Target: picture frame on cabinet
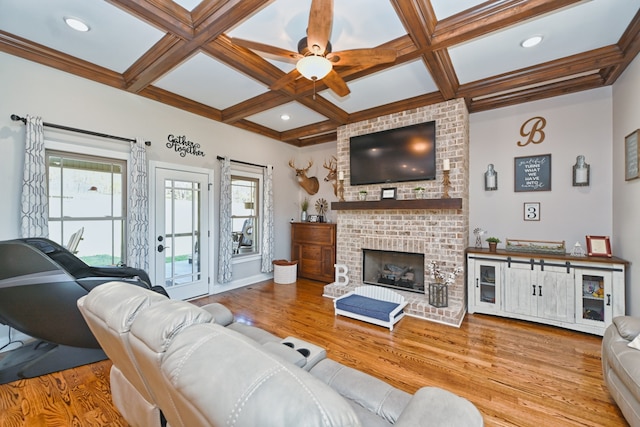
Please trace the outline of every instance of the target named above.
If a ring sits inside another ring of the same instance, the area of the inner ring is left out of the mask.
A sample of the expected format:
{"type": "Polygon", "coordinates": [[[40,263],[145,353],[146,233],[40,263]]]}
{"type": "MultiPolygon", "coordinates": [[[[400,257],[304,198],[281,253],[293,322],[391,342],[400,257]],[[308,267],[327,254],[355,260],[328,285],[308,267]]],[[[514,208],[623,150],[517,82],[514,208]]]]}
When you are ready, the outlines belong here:
{"type": "Polygon", "coordinates": [[[640,134],[640,128],[625,137],[625,181],[628,181],[636,179],[640,177],[639,159],[640,159],[638,148],[638,141],[640,134]]]}
{"type": "Polygon", "coordinates": [[[612,257],[611,245],[609,236],[595,236],[587,235],[586,238],[587,248],[587,252],[588,256],[612,257]]]}

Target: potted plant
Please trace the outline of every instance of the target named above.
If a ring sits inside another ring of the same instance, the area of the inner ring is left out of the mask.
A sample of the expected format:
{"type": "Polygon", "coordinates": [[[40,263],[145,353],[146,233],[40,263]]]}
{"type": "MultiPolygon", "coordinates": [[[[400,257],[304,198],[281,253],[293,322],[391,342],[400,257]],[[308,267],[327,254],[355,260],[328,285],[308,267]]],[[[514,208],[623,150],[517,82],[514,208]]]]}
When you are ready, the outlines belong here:
{"type": "Polygon", "coordinates": [[[414,191],[417,199],[421,199],[424,198],[425,190],[425,188],[419,186],[414,188],[414,191]]]}
{"type": "Polygon", "coordinates": [[[365,190],[360,190],[359,193],[359,200],[363,201],[366,200],[367,195],[367,191],[365,190]]]}
{"type": "Polygon", "coordinates": [[[307,218],[307,212],[309,205],[309,200],[306,196],[301,202],[301,222],[306,222],[307,218]]]}
{"type": "Polygon", "coordinates": [[[495,237],[489,237],[485,240],[488,242],[490,252],[496,252],[497,246],[497,244],[501,242],[499,238],[495,237]]]}

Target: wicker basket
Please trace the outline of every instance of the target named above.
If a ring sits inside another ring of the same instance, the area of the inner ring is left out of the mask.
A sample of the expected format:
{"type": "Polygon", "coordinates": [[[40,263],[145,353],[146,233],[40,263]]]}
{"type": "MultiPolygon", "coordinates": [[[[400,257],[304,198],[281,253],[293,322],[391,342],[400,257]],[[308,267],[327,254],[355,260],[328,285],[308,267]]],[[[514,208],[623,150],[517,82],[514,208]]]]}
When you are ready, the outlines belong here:
{"type": "Polygon", "coordinates": [[[298,261],[275,260],[273,261],[274,269],[274,282],[277,284],[290,284],[296,282],[297,272],[297,265],[298,261]]]}

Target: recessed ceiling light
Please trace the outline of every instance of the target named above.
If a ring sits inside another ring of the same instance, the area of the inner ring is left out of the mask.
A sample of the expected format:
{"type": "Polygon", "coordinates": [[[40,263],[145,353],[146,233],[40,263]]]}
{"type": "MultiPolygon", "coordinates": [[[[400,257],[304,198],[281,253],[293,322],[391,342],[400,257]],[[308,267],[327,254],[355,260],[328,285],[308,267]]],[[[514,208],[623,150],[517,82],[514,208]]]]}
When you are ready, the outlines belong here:
{"type": "Polygon", "coordinates": [[[71,28],[77,31],[82,32],[86,32],[90,30],[90,28],[87,24],[80,20],[76,18],[70,17],[65,17],[64,20],[67,25],[71,28]]]}
{"type": "Polygon", "coordinates": [[[286,114],[283,114],[279,117],[284,121],[286,121],[290,119],[290,115],[289,115],[285,113],[286,114]]]}
{"type": "Polygon", "coordinates": [[[543,37],[539,35],[535,35],[535,36],[530,37],[521,42],[521,46],[527,48],[535,46],[539,44],[543,39],[543,37]]]}

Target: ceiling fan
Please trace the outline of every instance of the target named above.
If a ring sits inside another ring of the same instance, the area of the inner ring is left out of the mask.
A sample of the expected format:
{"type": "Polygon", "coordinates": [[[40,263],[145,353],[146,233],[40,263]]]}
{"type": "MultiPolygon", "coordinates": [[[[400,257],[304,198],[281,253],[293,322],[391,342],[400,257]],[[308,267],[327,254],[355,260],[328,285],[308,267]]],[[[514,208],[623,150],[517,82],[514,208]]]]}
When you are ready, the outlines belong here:
{"type": "Polygon", "coordinates": [[[372,48],[356,49],[333,52],[329,39],[333,21],[333,0],[312,0],[306,36],[299,41],[297,46],[298,52],[291,51],[257,42],[235,38],[231,39],[234,44],[253,50],[273,55],[297,63],[295,68],[270,86],[270,90],[279,90],[302,76],[314,82],[321,80],[334,92],[341,97],[348,95],[350,91],[344,80],[333,67],[336,66],[372,66],[395,61],[397,53],[394,49],[382,48],[372,48]]]}

